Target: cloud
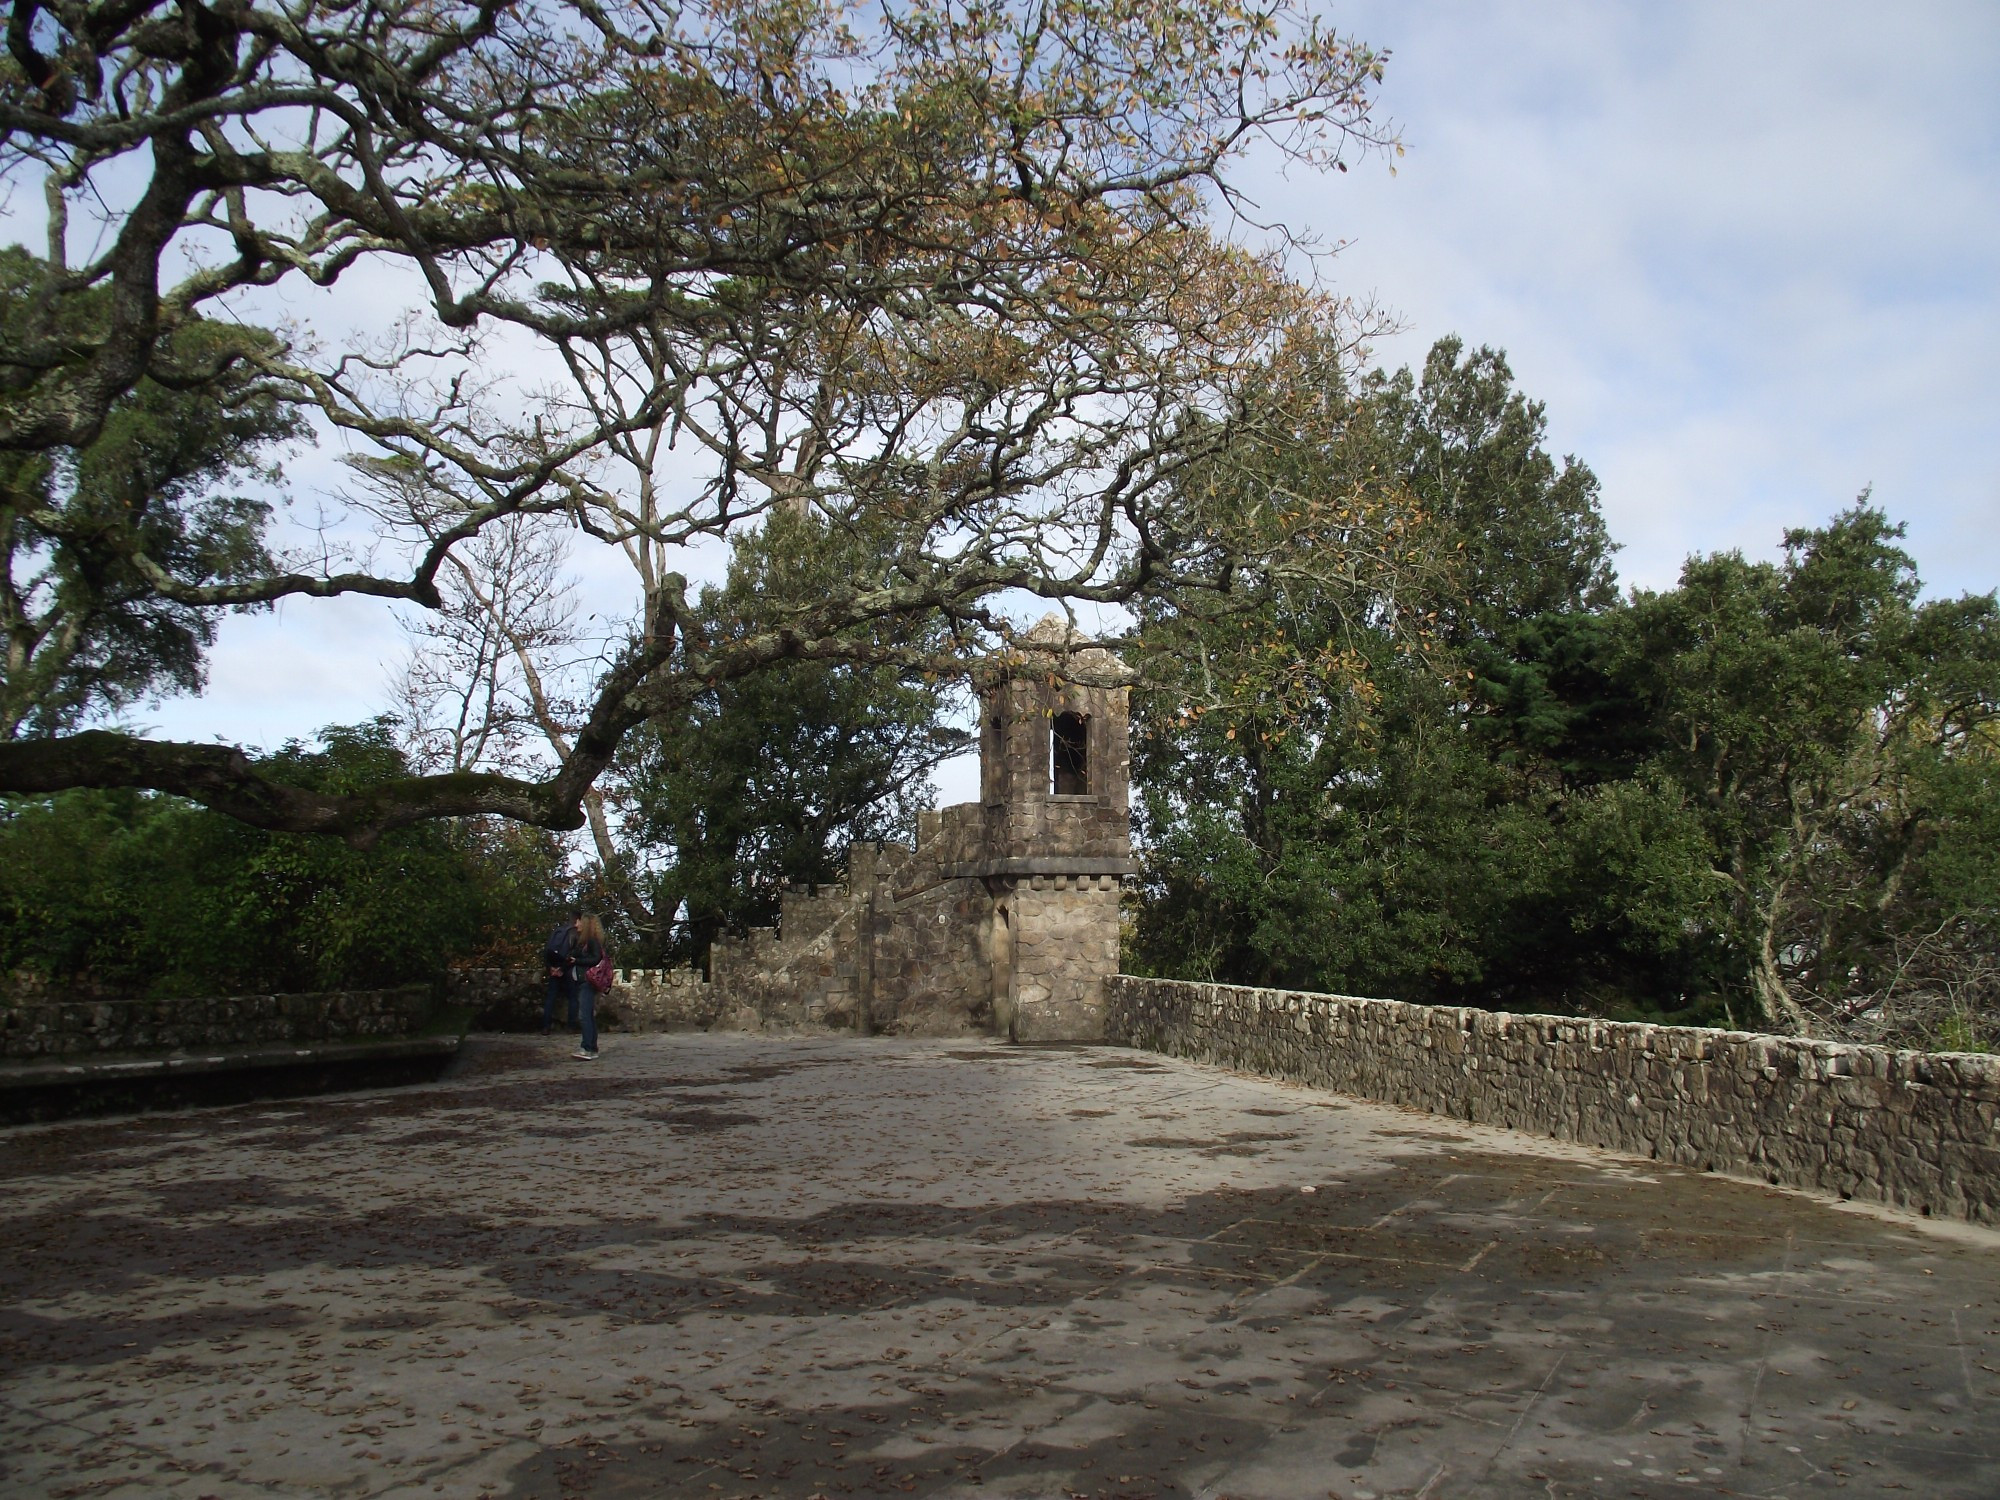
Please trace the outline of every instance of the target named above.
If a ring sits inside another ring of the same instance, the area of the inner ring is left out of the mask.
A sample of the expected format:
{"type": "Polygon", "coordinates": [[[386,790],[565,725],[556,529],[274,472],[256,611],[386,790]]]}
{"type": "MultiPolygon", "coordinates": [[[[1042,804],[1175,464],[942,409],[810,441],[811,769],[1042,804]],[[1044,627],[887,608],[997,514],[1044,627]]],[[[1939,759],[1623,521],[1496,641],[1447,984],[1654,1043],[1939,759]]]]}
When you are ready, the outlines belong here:
{"type": "Polygon", "coordinates": [[[173,698],[130,717],[163,738],[225,742],[275,749],[289,739],[310,739],[321,727],[362,722],[388,709],[388,679],[404,645],[394,615],[378,601],[350,597],[330,600],[288,600],[270,612],[229,617],[208,659],[209,687],[200,698],[173,698]]]}
{"type": "Polygon", "coordinates": [[[1342,289],[1371,292],[1405,315],[1410,329],[1379,352],[1406,363],[1446,331],[1506,348],[1524,390],[1547,402],[1553,443],[1599,471],[1625,577],[1654,587],[1671,582],[1686,551],[1736,546],[1769,555],[1785,526],[1820,522],[1872,483],[1878,503],[1910,523],[1913,546],[1934,589],[1986,588],[2000,580],[2000,424],[1992,420],[2000,374],[2000,236],[2000,11],[1978,4],[1882,10],[1862,5],[1370,5],[1346,12],[1342,28],[1393,50],[1383,97],[1409,148],[1394,177],[1373,161],[1334,181],[1273,183],[1266,201],[1287,203],[1326,237],[1353,240],[1335,264],[1342,289]]]}

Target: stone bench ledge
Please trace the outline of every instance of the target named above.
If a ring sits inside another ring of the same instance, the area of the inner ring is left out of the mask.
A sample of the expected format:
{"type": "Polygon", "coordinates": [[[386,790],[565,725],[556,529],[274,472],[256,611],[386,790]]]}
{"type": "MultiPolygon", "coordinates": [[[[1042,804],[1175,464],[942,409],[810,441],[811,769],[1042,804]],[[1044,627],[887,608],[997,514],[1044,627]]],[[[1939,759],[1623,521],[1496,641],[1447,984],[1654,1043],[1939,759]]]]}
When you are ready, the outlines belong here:
{"type": "Polygon", "coordinates": [[[444,1057],[458,1052],[460,1037],[447,1034],[374,1040],[275,1044],[188,1050],[162,1054],[108,1054],[0,1064],[0,1092],[63,1085],[124,1082],[306,1065],[444,1057]]]}

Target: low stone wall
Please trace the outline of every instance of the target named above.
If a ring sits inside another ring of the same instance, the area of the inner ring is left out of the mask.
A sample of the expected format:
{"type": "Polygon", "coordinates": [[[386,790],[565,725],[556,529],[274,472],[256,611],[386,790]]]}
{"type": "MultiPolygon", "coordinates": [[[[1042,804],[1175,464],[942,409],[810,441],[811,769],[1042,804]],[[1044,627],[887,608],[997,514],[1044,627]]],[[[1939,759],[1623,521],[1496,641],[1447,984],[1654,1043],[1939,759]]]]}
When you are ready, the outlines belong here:
{"type": "Polygon", "coordinates": [[[1985,1223],[2000,1223],[2000,1057],[1916,1053],[1747,1033],[1514,1014],[1118,975],[1108,982],[1108,1034],[1126,1045],[1290,1079],[1359,1097],[1699,1168],[1985,1223]]]}
{"type": "MultiPolygon", "coordinates": [[[[597,1002],[596,1015],[601,1029],[640,1032],[698,1031],[712,1028],[720,1017],[721,1002],[699,971],[691,969],[617,970],[614,988],[597,1002]]],[[[473,1009],[472,1029],[488,1031],[532,1031],[540,1027],[545,981],[540,969],[455,971],[446,978],[446,994],[451,1003],[473,1009]]]]}
{"type": "Polygon", "coordinates": [[[708,1030],[716,1024],[720,1014],[720,1000],[697,969],[617,970],[613,989],[599,1003],[612,1012],[619,1028],[637,1032],[675,1032],[708,1030]]]}
{"type": "Polygon", "coordinates": [[[107,1053],[163,1052],[272,1044],[298,1044],[410,1036],[429,1022],[435,1009],[432,988],[421,985],[388,990],[179,999],[71,999],[52,993],[0,1003],[0,1059],[15,1061],[78,1057],[107,1053]]]}
{"type": "Polygon", "coordinates": [[[444,991],[448,1003],[472,1010],[470,1029],[478,1031],[525,1032],[539,1028],[543,999],[543,979],[540,969],[520,969],[453,970],[445,976],[444,991]]]}

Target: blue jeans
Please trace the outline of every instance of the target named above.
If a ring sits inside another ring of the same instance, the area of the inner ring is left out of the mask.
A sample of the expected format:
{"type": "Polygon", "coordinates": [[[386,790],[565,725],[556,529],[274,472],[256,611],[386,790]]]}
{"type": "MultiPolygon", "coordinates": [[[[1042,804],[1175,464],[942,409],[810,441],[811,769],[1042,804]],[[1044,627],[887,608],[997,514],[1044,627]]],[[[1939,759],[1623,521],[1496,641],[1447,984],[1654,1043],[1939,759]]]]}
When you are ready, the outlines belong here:
{"type": "Polygon", "coordinates": [[[566,1025],[575,1026],[578,1020],[576,999],[571,987],[571,982],[563,973],[546,980],[542,1022],[542,1030],[546,1033],[552,1029],[555,1011],[559,999],[566,1001],[566,1025]]]}
{"type": "Polygon", "coordinates": [[[574,981],[572,1003],[580,1022],[581,1033],[580,1044],[582,1050],[592,1052],[597,1051],[597,1034],[595,1012],[597,991],[588,979],[580,978],[574,981]]]}

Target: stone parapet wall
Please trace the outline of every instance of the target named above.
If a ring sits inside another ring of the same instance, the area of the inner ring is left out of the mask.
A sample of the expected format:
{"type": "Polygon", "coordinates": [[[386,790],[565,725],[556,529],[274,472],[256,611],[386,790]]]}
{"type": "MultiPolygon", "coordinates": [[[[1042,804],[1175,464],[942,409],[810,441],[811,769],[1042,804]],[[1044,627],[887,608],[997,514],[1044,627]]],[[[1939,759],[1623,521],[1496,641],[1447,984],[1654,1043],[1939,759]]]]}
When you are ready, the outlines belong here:
{"type": "MultiPolygon", "coordinates": [[[[697,969],[617,970],[613,991],[598,1000],[597,1017],[602,1029],[642,1032],[669,1032],[713,1029],[720,1017],[721,999],[697,969]]],[[[528,1031],[540,1028],[545,980],[540,968],[457,970],[447,977],[446,992],[452,1003],[473,1009],[473,1029],[489,1031],[528,1031]]],[[[564,1021],[559,1009],[555,1023],[564,1021]]]]}
{"type": "Polygon", "coordinates": [[[351,991],[181,999],[69,999],[52,992],[40,997],[15,999],[0,1006],[0,1059],[19,1061],[80,1057],[109,1053],[165,1052],[272,1044],[297,1044],[404,1037],[421,1030],[434,1016],[433,990],[423,985],[379,991],[351,991]]]}
{"type": "Polygon", "coordinates": [[[541,969],[491,969],[454,970],[445,975],[444,990],[449,1003],[472,1010],[471,1029],[482,1031],[527,1031],[539,1026],[543,994],[543,977],[541,969]]]}
{"type": "Polygon", "coordinates": [[[2000,1223],[2000,1057],[1917,1053],[1737,1032],[1527,1015],[1118,975],[1107,982],[1109,1039],[1175,1056],[1230,1066],[1476,1123],[1515,1129],[1693,1167],[1984,1223],[2000,1223]]]}
{"type": "Polygon", "coordinates": [[[861,993],[857,952],[863,913],[843,885],[813,896],[785,894],[780,929],[754,929],[742,939],[717,939],[710,951],[710,988],[716,992],[713,1023],[732,1030],[787,1030],[823,1026],[856,1029],[861,993]]]}
{"type": "Polygon", "coordinates": [[[617,970],[614,987],[605,1001],[620,1029],[638,1032],[676,1032],[709,1030],[720,1020],[721,998],[698,970],[684,969],[617,970]]]}

